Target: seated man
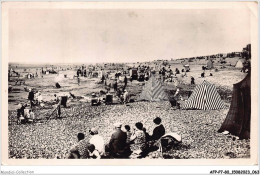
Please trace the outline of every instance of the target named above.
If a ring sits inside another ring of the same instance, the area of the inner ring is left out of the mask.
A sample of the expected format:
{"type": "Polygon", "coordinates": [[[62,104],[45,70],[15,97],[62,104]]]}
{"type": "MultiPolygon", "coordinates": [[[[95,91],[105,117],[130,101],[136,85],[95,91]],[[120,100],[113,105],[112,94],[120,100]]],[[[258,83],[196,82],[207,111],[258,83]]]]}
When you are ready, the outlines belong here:
{"type": "Polygon", "coordinates": [[[115,130],[115,131],[112,135],[108,145],[106,145],[106,151],[108,151],[112,157],[119,158],[125,158],[129,156],[131,154],[127,154],[131,151],[129,151],[129,147],[126,143],[127,138],[127,134],[121,130],[122,123],[116,123],[114,124],[115,130]]]}

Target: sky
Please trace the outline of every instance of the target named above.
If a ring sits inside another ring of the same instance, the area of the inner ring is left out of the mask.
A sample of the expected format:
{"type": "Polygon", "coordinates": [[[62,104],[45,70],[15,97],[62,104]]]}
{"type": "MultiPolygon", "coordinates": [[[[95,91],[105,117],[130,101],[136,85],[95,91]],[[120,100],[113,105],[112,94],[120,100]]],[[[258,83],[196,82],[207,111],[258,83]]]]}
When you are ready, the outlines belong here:
{"type": "Polygon", "coordinates": [[[244,9],[213,9],[209,10],[205,9],[157,9],[92,9],[10,9],[9,14],[9,62],[36,63],[76,63],[127,62],[150,61],[160,59],[174,59],[237,51],[242,51],[243,47],[250,43],[250,15],[248,10],[244,9]]]}

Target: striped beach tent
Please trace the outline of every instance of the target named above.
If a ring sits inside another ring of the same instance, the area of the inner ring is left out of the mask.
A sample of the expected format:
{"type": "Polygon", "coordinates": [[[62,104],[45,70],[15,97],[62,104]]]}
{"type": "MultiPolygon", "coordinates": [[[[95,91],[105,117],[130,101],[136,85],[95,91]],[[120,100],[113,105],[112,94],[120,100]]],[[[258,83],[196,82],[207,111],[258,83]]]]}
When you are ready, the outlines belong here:
{"type": "Polygon", "coordinates": [[[196,86],[193,92],[189,98],[186,102],[183,107],[183,109],[201,109],[205,110],[210,109],[208,110],[216,109],[220,109],[224,108],[224,104],[220,96],[217,91],[216,87],[205,80],[204,80],[202,84],[196,86]]]}
{"type": "Polygon", "coordinates": [[[168,96],[167,96],[161,83],[152,75],[150,79],[146,82],[145,86],[144,86],[139,98],[137,99],[141,101],[143,100],[148,101],[161,101],[168,100],[168,96]]]}
{"type": "Polygon", "coordinates": [[[218,132],[222,132],[227,131],[232,134],[237,136],[241,139],[249,139],[250,137],[250,133],[251,113],[251,74],[249,73],[242,81],[237,83],[233,85],[233,92],[231,105],[228,113],[221,127],[218,131],[218,132]]]}

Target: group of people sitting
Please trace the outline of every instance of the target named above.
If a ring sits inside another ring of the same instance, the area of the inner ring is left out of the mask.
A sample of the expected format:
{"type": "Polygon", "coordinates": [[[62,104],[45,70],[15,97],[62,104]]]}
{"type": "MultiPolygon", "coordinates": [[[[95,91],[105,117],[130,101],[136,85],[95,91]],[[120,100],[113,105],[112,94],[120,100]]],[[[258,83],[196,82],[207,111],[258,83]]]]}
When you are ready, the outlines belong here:
{"type": "Polygon", "coordinates": [[[31,123],[35,121],[35,115],[32,109],[25,108],[27,107],[27,104],[20,104],[18,105],[17,114],[17,124],[20,124],[31,123]]]}
{"type": "MultiPolygon", "coordinates": [[[[113,95],[109,92],[101,91],[103,92],[99,94],[93,93],[92,92],[91,99],[91,104],[92,106],[96,106],[101,105],[102,102],[106,104],[111,104],[113,102],[113,95]],[[108,98],[108,96],[112,96],[111,98],[108,98]]],[[[118,97],[119,102],[125,104],[129,102],[130,98],[129,92],[125,89],[123,88],[119,88],[116,92],[116,97],[118,97]]]]}
{"type": "Polygon", "coordinates": [[[109,143],[105,145],[103,137],[98,134],[98,130],[96,128],[92,128],[88,133],[92,136],[88,141],[83,133],[78,133],[78,143],[71,149],[69,155],[66,157],[69,159],[89,159],[112,158],[141,158],[146,156],[149,152],[157,150],[159,147],[158,142],[165,133],[165,129],[161,122],[161,118],[157,117],[153,120],[156,126],[153,131],[152,135],[149,135],[141,122],[137,122],[132,130],[129,125],[125,125],[123,128],[121,123],[114,123],[114,132],[111,136],[109,143]]]}

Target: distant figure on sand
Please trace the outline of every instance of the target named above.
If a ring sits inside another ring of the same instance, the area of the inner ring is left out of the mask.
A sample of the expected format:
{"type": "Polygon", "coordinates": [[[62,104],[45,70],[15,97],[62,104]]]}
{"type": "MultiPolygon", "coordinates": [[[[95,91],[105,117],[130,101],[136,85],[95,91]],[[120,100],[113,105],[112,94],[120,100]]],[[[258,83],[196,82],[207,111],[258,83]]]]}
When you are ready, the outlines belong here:
{"type": "Polygon", "coordinates": [[[191,77],[191,85],[194,85],[195,83],[195,78],[193,77],[191,77]]]}
{"type": "Polygon", "coordinates": [[[115,80],[114,86],[114,90],[116,93],[117,89],[117,80],[115,80]]]}
{"type": "Polygon", "coordinates": [[[125,75],[124,82],[124,88],[126,88],[127,84],[127,77],[125,75]]]}
{"type": "Polygon", "coordinates": [[[80,79],[81,78],[77,77],[78,85],[80,85],[80,79]]]}
{"type": "Polygon", "coordinates": [[[56,106],[56,110],[57,118],[61,118],[61,100],[59,100],[56,106]]]}
{"type": "Polygon", "coordinates": [[[205,77],[205,73],[203,73],[205,72],[201,73],[201,78],[204,78],[205,77]]]}
{"type": "Polygon", "coordinates": [[[32,89],[29,89],[28,101],[29,99],[31,107],[32,108],[33,107],[34,95],[34,91],[33,93],[32,89]]]}

